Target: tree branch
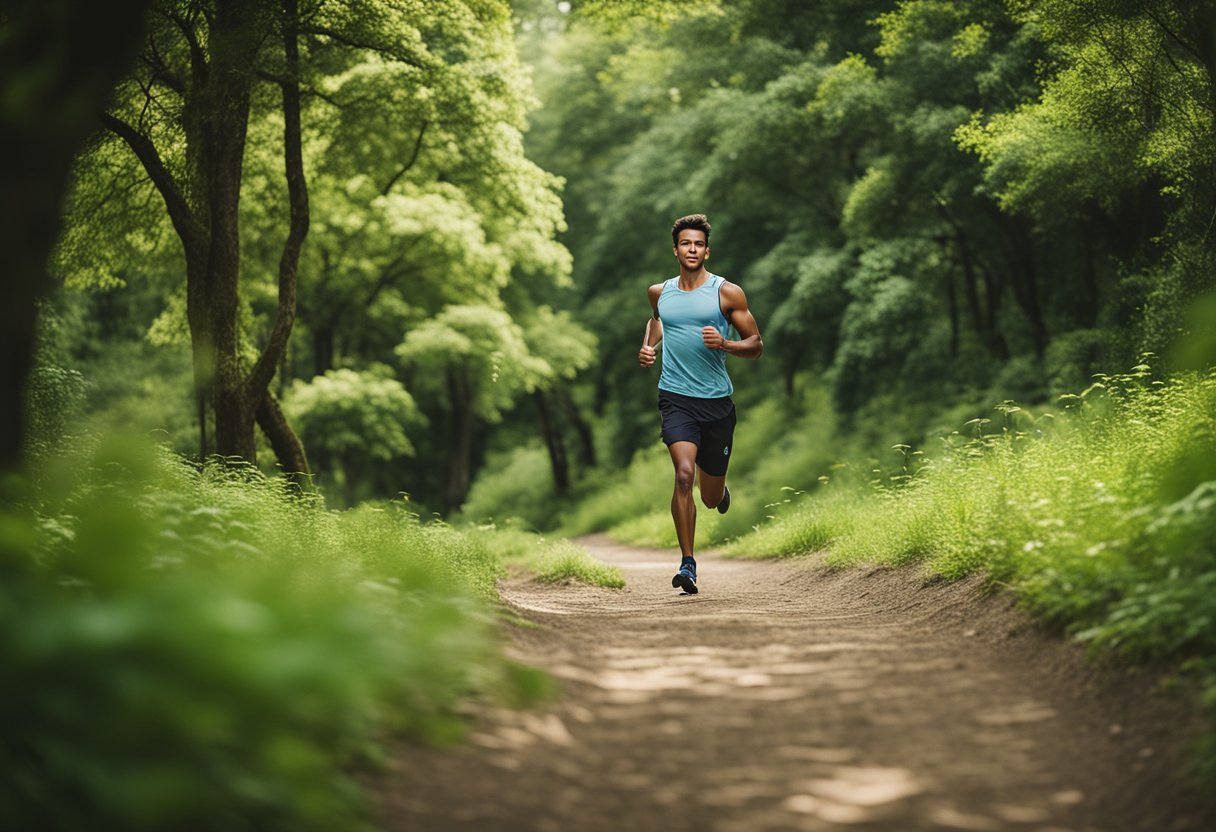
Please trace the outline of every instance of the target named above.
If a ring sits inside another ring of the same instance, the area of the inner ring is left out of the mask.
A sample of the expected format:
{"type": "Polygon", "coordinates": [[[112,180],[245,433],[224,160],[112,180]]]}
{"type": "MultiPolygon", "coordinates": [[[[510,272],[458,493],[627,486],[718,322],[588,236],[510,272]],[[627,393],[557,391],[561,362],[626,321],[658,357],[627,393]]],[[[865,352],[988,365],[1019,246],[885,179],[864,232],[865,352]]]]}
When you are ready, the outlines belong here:
{"type": "Polygon", "coordinates": [[[130,125],[109,113],[103,113],[102,124],[125,142],[139,160],[163,199],[172,223],[188,253],[201,244],[202,231],[172,175],[165,166],[151,140],[130,125]]]}
{"type": "Polygon", "coordinates": [[[423,141],[424,136],[429,124],[429,122],[424,119],[417,136],[411,157],[401,169],[393,176],[388,181],[381,190],[381,195],[386,196],[397,181],[412,168],[419,156],[423,141]]]}
{"type": "Polygon", "coordinates": [[[387,56],[396,61],[421,69],[426,67],[415,57],[394,51],[390,46],[360,40],[330,27],[315,25],[301,26],[299,31],[304,34],[323,37],[353,48],[363,49],[387,56]]]}
{"type": "Polygon", "coordinates": [[[176,12],[170,11],[166,14],[174,21],[182,32],[189,46],[191,59],[192,75],[197,83],[205,83],[208,71],[208,63],[206,55],[197,36],[194,23],[176,12]]]}
{"type": "Polygon", "coordinates": [[[1203,56],[1195,46],[1184,39],[1170,27],[1163,18],[1146,5],[1143,11],[1153,22],[1156,26],[1180,47],[1202,64],[1206,66],[1206,62],[1203,56]]]}
{"type": "Polygon", "coordinates": [[[163,56],[156,46],[154,36],[149,35],[148,40],[149,51],[141,55],[141,59],[153,72],[152,81],[160,81],[180,95],[185,95],[185,84],[181,77],[172,71],[169,67],[163,56]]]}
{"type": "Polygon", "coordinates": [[[287,75],[280,83],[283,98],[285,175],[288,187],[290,219],[289,232],[282,251],[279,267],[279,297],[272,329],[265,346],[246,380],[254,396],[263,395],[279,363],[296,317],[296,290],[298,266],[302,246],[309,227],[309,199],[302,155],[300,87],[298,82],[299,72],[298,15],[297,0],[283,0],[283,30],[287,75]]]}

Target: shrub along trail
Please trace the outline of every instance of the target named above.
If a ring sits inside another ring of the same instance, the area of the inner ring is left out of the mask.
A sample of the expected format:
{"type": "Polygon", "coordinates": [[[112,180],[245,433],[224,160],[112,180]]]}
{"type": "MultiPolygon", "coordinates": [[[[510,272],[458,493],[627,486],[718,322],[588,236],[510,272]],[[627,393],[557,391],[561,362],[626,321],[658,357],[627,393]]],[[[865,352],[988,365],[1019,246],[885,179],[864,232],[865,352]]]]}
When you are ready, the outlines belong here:
{"type": "Polygon", "coordinates": [[[1074,646],[1040,634],[1001,599],[981,596],[977,581],[924,585],[915,570],[827,570],[810,561],[762,562],[700,556],[701,594],[684,597],[668,585],[678,557],[590,538],[583,541],[597,558],[624,568],[628,587],[618,591],[517,581],[504,587],[504,598],[537,628],[512,627],[515,658],[544,668],[561,681],[564,694],[532,712],[482,712],[466,745],[449,749],[399,748],[377,788],[381,818],[388,829],[568,830],[585,829],[719,830],[723,832],[800,829],[1127,830],[1212,829],[1213,805],[1189,793],[1178,776],[1193,718],[1148,675],[1095,670],[1074,646]]]}

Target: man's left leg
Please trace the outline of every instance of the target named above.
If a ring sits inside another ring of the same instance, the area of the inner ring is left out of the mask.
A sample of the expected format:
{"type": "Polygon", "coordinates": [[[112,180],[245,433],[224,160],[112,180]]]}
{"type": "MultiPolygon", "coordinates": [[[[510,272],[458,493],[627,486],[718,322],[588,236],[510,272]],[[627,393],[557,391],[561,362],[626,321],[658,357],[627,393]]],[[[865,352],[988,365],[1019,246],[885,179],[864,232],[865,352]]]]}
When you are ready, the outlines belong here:
{"type": "Polygon", "coordinates": [[[716,508],[724,499],[726,487],[726,475],[716,476],[707,473],[699,468],[698,473],[700,497],[703,503],[707,508],[716,508]]]}
{"type": "Polygon", "coordinates": [[[700,493],[702,501],[708,508],[716,508],[719,513],[726,513],[730,505],[730,492],[726,485],[727,471],[732,450],[734,427],[737,419],[733,407],[729,415],[719,420],[702,424],[702,441],[696,457],[700,493]]]}

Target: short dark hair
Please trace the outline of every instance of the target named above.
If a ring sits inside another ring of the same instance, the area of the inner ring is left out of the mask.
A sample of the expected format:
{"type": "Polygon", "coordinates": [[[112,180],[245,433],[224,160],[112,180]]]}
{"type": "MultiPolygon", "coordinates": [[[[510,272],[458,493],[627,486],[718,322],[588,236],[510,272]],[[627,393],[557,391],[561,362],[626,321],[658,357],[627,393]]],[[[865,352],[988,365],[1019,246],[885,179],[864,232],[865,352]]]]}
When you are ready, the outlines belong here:
{"type": "Polygon", "coordinates": [[[677,219],[673,224],[671,233],[672,237],[673,245],[678,245],[678,238],[680,231],[687,229],[694,229],[704,232],[706,239],[706,243],[708,246],[711,230],[711,226],[705,214],[692,214],[677,219]]]}

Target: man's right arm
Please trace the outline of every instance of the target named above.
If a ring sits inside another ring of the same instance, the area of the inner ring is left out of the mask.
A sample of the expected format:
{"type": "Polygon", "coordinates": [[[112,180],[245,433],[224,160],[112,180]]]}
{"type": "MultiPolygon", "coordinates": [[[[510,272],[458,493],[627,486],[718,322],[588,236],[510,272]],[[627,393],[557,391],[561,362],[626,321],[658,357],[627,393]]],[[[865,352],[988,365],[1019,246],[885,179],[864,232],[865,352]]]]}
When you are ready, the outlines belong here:
{"type": "Polygon", "coordinates": [[[639,365],[647,369],[656,362],[656,354],[655,347],[663,337],[662,330],[662,324],[658,314],[657,305],[662,289],[662,284],[655,284],[648,288],[648,296],[652,310],[652,314],[647,326],[647,333],[639,353],[639,365]]]}

